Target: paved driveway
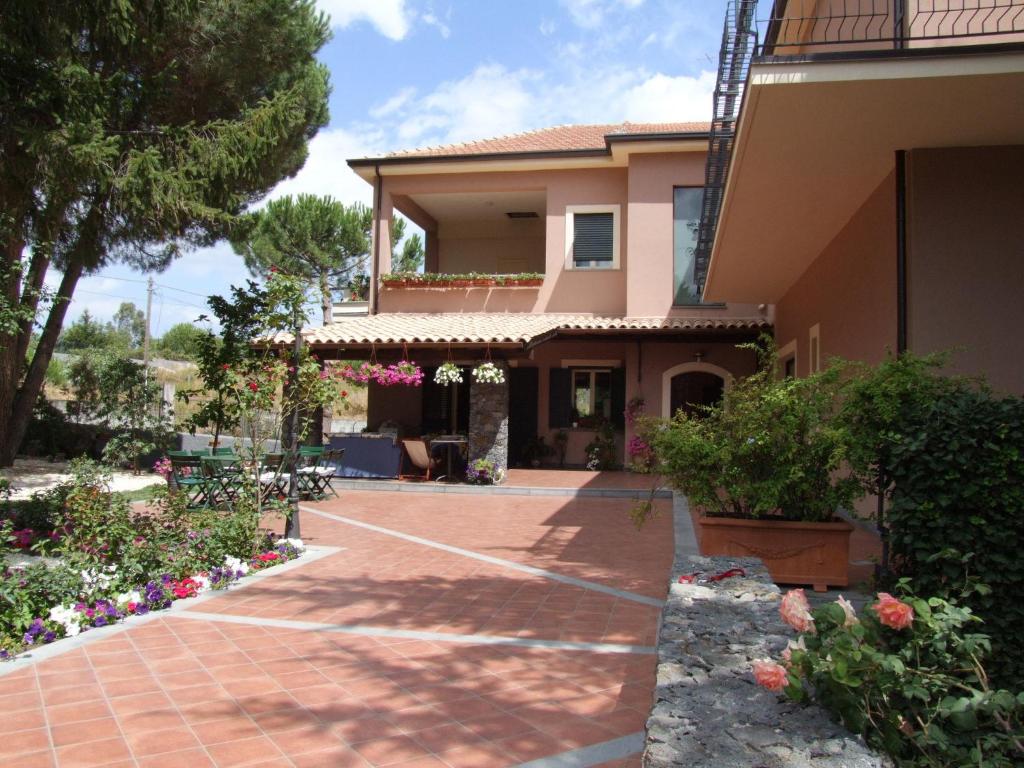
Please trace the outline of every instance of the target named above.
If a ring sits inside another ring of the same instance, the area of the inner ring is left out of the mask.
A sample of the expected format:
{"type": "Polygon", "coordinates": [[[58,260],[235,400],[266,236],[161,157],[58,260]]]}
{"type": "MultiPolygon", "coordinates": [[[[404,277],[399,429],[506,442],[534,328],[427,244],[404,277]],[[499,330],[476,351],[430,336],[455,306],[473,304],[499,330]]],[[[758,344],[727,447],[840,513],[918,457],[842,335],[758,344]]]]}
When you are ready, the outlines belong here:
{"type": "Polygon", "coordinates": [[[304,507],[302,525],[306,542],[323,549],[260,581],[120,631],[95,635],[91,642],[0,677],[0,713],[6,734],[0,744],[0,765],[15,766],[378,766],[494,767],[513,765],[634,765],[654,683],[653,643],[673,547],[668,509],[638,534],[628,520],[629,501],[622,499],[364,492],[345,492],[342,499],[304,507]]]}

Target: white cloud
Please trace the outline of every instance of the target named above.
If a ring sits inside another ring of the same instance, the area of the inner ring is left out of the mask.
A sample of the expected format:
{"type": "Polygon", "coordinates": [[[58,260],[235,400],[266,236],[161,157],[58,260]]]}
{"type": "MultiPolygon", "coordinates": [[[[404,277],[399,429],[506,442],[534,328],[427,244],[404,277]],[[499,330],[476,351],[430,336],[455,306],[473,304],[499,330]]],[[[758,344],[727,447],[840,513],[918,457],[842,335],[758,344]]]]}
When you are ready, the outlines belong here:
{"type": "Polygon", "coordinates": [[[420,20],[427,25],[437,28],[442,38],[447,40],[451,34],[451,30],[446,21],[450,16],[450,9],[446,16],[446,20],[442,21],[434,12],[428,11],[421,15],[420,20]]]}
{"type": "Polygon", "coordinates": [[[331,196],[346,204],[358,201],[367,204],[372,203],[372,187],[356,175],[348,166],[346,160],[353,158],[381,155],[395,148],[388,145],[379,129],[368,127],[362,129],[354,126],[349,129],[337,128],[322,129],[309,144],[309,154],[305,165],[294,177],[284,180],[273,189],[267,199],[276,199],[290,194],[295,195],[302,193],[331,196]]]}
{"type": "Polygon", "coordinates": [[[546,37],[552,35],[556,31],[557,27],[555,21],[548,19],[543,19],[539,26],[539,30],[542,35],[546,37]]]}
{"type": "Polygon", "coordinates": [[[640,6],[645,0],[561,0],[574,23],[579,26],[586,29],[595,29],[603,23],[606,15],[613,13],[621,8],[631,10],[640,6]]]}
{"type": "Polygon", "coordinates": [[[443,83],[433,91],[418,98],[406,97],[402,91],[386,103],[396,102],[389,112],[389,119],[398,121],[397,126],[383,142],[385,150],[404,149],[499,136],[563,123],[662,122],[708,120],[716,74],[707,70],[694,77],[652,73],[623,66],[579,68],[558,79],[533,70],[510,70],[498,64],[483,64],[463,78],[443,83]]]}
{"type": "Polygon", "coordinates": [[[332,28],[345,28],[357,22],[366,21],[373,25],[379,33],[393,40],[402,40],[409,32],[413,15],[406,7],[405,0],[317,0],[318,8],[330,15],[332,28]]]}
{"type": "Polygon", "coordinates": [[[413,87],[408,87],[402,89],[393,96],[378,106],[371,108],[370,115],[376,119],[381,119],[397,111],[411,99],[415,94],[417,90],[413,87]]]}

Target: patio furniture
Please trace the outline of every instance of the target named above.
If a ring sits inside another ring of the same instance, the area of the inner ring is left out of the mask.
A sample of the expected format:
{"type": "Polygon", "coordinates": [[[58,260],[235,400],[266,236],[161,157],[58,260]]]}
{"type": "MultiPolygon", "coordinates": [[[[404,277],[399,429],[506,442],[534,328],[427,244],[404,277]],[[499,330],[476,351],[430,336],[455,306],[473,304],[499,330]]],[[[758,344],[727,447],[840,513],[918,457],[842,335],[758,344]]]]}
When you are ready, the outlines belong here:
{"type": "Polygon", "coordinates": [[[332,481],[335,475],[337,466],[344,456],[344,449],[325,449],[322,453],[317,464],[313,467],[313,472],[309,479],[313,491],[317,499],[327,498],[328,492],[336,497],[339,495],[332,485],[332,481]]]}
{"type": "Polygon", "coordinates": [[[330,448],[342,450],[344,454],[342,459],[337,463],[335,477],[348,478],[397,478],[402,468],[404,453],[401,443],[397,441],[394,436],[377,433],[343,433],[332,435],[329,439],[330,448]]]}
{"type": "Polygon", "coordinates": [[[464,436],[458,435],[441,435],[431,440],[430,443],[431,452],[435,446],[442,446],[446,453],[446,474],[436,479],[439,481],[444,480],[451,482],[455,481],[452,466],[452,458],[453,454],[457,449],[461,454],[468,445],[468,440],[464,436]]]}
{"type": "Polygon", "coordinates": [[[186,494],[188,508],[205,508],[210,506],[210,483],[204,472],[201,458],[188,455],[174,455],[182,452],[171,452],[172,477],[176,488],[186,494]]]}
{"type": "Polygon", "coordinates": [[[300,446],[297,457],[296,472],[298,484],[299,498],[316,499],[321,498],[318,473],[325,451],[324,446],[300,446]]]}
{"type": "Polygon", "coordinates": [[[402,439],[401,443],[405,456],[414,467],[423,471],[423,475],[398,474],[400,479],[423,479],[429,481],[431,477],[431,472],[437,468],[439,461],[431,455],[426,441],[421,439],[402,439]]]}
{"type": "Polygon", "coordinates": [[[286,498],[288,493],[288,480],[290,463],[285,460],[284,453],[267,453],[260,462],[260,471],[258,477],[262,502],[272,498],[286,498]]]}
{"type": "Polygon", "coordinates": [[[204,475],[207,479],[210,502],[215,506],[225,506],[230,509],[237,498],[243,481],[242,474],[242,467],[237,457],[221,455],[206,455],[198,457],[201,462],[204,475]]]}
{"type": "Polygon", "coordinates": [[[227,447],[218,447],[213,449],[212,454],[215,456],[224,455],[231,456],[235,455],[234,449],[231,445],[227,447]]]}

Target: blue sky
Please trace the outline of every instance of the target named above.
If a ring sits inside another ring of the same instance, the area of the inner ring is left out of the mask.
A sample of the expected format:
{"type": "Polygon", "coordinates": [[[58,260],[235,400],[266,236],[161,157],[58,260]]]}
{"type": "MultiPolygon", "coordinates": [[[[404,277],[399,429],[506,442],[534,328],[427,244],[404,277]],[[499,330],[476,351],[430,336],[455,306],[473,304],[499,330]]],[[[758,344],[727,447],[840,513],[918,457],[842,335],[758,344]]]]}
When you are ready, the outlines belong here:
{"type": "MultiPolygon", "coordinates": [[[[460,3],[423,0],[318,0],[319,7],[331,16],[334,37],[319,54],[331,73],[330,124],[311,141],[308,163],[295,177],[282,181],[269,196],[300,193],[329,194],[347,203],[371,201],[371,188],[346,168],[346,158],[378,155],[395,150],[494,136],[559,124],[691,120],[708,120],[726,0],[464,0],[460,3]]],[[[155,278],[158,286],[153,305],[153,335],[158,336],[176,322],[191,322],[206,308],[204,296],[224,293],[249,277],[240,259],[225,244],[188,253],[155,278]]],[[[118,264],[82,280],[68,313],[69,321],[87,308],[94,316],[108,320],[124,299],[145,307],[145,275],[118,264]]]]}

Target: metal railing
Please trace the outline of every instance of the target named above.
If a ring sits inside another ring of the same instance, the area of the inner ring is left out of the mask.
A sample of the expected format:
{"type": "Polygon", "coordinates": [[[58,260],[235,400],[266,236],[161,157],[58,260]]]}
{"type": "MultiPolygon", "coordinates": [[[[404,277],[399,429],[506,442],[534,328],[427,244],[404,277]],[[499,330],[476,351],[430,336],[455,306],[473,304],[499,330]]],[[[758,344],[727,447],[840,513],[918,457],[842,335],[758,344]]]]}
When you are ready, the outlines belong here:
{"type": "Polygon", "coordinates": [[[768,18],[759,20],[758,25],[765,31],[756,55],[788,55],[798,52],[812,53],[826,46],[833,50],[848,48],[875,49],[900,49],[915,41],[935,41],[990,37],[1024,32],[1024,0],[778,0],[772,5],[768,18]]]}
{"type": "Polygon", "coordinates": [[[757,31],[755,25],[756,0],[730,0],[727,10],[720,52],[717,82],[713,98],[713,107],[701,215],[696,246],[694,271],[698,294],[702,293],[722,203],[738,117],[752,54],[757,45],[757,31]]]}

